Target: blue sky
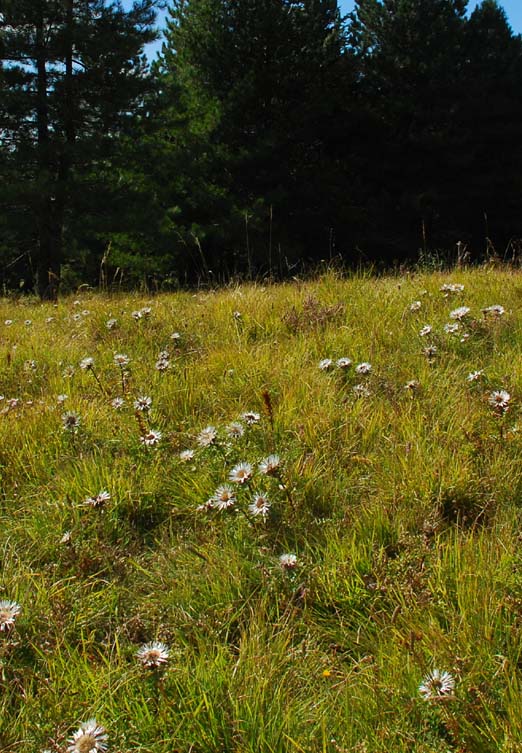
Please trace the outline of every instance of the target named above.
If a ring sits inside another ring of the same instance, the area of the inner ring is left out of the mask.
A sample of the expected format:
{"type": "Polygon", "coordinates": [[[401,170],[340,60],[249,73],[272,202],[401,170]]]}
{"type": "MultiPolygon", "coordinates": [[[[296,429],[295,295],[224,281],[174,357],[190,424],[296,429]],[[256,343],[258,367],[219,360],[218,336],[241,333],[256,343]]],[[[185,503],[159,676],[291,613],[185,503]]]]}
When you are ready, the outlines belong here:
{"type": "MultiPolygon", "coordinates": [[[[503,6],[513,29],[517,33],[522,33],[522,0],[504,0],[499,4],[503,6]]],[[[354,0],[340,0],[340,7],[343,13],[347,13],[354,8],[354,0]]],[[[149,57],[154,57],[156,50],[160,48],[161,41],[150,46],[148,53],[149,57]]],[[[469,0],[468,6],[470,13],[480,2],[480,0],[469,0]]],[[[125,7],[132,5],[132,0],[122,0],[125,7]]],[[[160,28],[165,14],[161,14],[158,19],[158,24],[160,28]]]]}
{"type": "MultiPolygon", "coordinates": [[[[509,20],[515,32],[519,33],[522,32],[522,0],[505,0],[499,3],[505,10],[509,20]]],[[[340,6],[342,11],[346,13],[353,9],[354,4],[354,0],[340,0],[340,6]]],[[[468,7],[470,12],[478,5],[480,4],[480,0],[468,0],[468,7]]]]}

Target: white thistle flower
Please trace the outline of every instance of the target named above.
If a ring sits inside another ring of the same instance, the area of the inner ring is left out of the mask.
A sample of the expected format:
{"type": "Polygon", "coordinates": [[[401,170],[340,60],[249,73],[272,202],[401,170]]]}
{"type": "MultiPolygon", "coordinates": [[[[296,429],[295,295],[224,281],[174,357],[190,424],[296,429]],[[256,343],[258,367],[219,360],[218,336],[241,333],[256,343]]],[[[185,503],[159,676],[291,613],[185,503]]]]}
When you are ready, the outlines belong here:
{"type": "Polygon", "coordinates": [[[120,397],[116,397],[111,401],[111,405],[113,409],[118,410],[122,408],[124,406],[125,402],[124,398],[120,397]]]}
{"type": "Polygon", "coordinates": [[[114,360],[114,364],[122,368],[130,363],[130,358],[128,355],[119,353],[115,354],[113,360],[114,360]]]}
{"type": "Polygon", "coordinates": [[[483,316],[489,316],[493,318],[499,318],[504,315],[505,311],[504,307],[498,304],[495,304],[488,307],[482,309],[483,316]]]}
{"type": "Polygon", "coordinates": [[[92,369],[94,365],[94,359],[91,357],[86,357],[80,361],[79,366],[82,370],[85,370],[92,369]]]}
{"type": "Polygon", "coordinates": [[[140,442],[145,446],[152,447],[158,444],[162,437],[162,433],[159,431],[150,429],[145,435],[140,437],[140,442]]]}
{"type": "Polygon", "coordinates": [[[106,323],[106,328],[109,330],[116,328],[118,324],[118,320],[114,318],[110,318],[106,323]]]}
{"type": "Polygon", "coordinates": [[[363,384],[357,384],[352,387],[352,391],[353,395],[357,398],[368,398],[371,394],[370,390],[363,384]]]}
{"type": "Polygon", "coordinates": [[[62,425],[64,430],[74,434],[78,432],[81,422],[80,416],[76,412],[69,411],[61,415],[62,425]]]}
{"type": "Polygon", "coordinates": [[[21,607],[17,602],[9,600],[0,600],[0,632],[6,632],[13,628],[17,617],[21,611],[21,607]]]}
{"type": "Polygon", "coordinates": [[[233,467],[229,474],[229,480],[235,483],[241,484],[241,485],[247,482],[251,479],[253,471],[251,464],[244,462],[240,463],[233,467]]]}
{"type": "Polygon", "coordinates": [[[260,515],[265,519],[269,513],[270,508],[271,504],[267,497],[260,495],[256,495],[251,503],[248,507],[250,513],[254,516],[260,515]]]}
{"type": "Polygon", "coordinates": [[[179,454],[179,458],[183,463],[190,462],[194,457],[194,450],[188,449],[187,450],[181,451],[179,454]]]}
{"type": "Polygon", "coordinates": [[[284,570],[291,570],[297,568],[297,555],[290,553],[287,553],[280,555],[279,560],[280,567],[284,570]]]}
{"type": "Polygon", "coordinates": [[[466,380],[469,382],[474,382],[480,380],[483,375],[483,370],[477,370],[472,372],[471,372],[467,375],[466,380]]]}
{"type": "Polygon", "coordinates": [[[218,510],[224,510],[233,506],[236,501],[236,495],[234,489],[228,485],[220,485],[217,489],[210,501],[211,506],[218,510]]]}
{"type": "Polygon", "coordinates": [[[244,434],[244,427],[241,423],[237,422],[233,422],[226,427],[226,432],[228,436],[232,439],[237,439],[241,438],[244,434]]]}
{"type": "Polygon", "coordinates": [[[464,284],[452,283],[445,283],[440,287],[440,291],[444,293],[446,298],[450,294],[455,293],[459,293],[463,292],[464,288],[464,284]]]}
{"type": "Polygon", "coordinates": [[[155,369],[160,372],[168,370],[170,366],[170,360],[167,358],[159,357],[155,364],[155,369]]]}
{"type": "Polygon", "coordinates": [[[422,681],[418,689],[419,693],[427,700],[439,699],[445,697],[449,697],[453,695],[455,684],[454,678],[449,672],[433,669],[422,681]]]}
{"type": "Polygon", "coordinates": [[[136,653],[136,656],[138,660],[144,667],[154,669],[158,668],[167,663],[170,655],[170,649],[162,642],[155,641],[149,643],[143,644],[136,653]]]}
{"type": "Polygon", "coordinates": [[[260,420],[260,414],[252,411],[247,411],[242,414],[241,417],[248,425],[252,425],[257,424],[260,420]]]}
{"type": "Polygon", "coordinates": [[[370,373],[372,369],[372,367],[370,363],[366,362],[361,362],[363,363],[358,364],[355,369],[355,372],[360,375],[366,375],[370,373]]]}
{"type": "Polygon", "coordinates": [[[267,457],[260,462],[258,467],[260,472],[264,475],[272,476],[277,475],[280,468],[281,462],[279,455],[273,454],[267,457]]]}
{"type": "Polygon", "coordinates": [[[320,370],[325,371],[329,370],[331,369],[333,365],[333,361],[329,358],[325,358],[320,361],[318,366],[320,370]]]}
{"type": "Polygon", "coordinates": [[[417,300],[417,301],[412,302],[409,307],[410,312],[414,313],[415,312],[419,311],[421,307],[421,301],[417,300]]]}
{"type": "Polygon", "coordinates": [[[448,323],[444,325],[444,331],[448,334],[453,334],[457,332],[459,330],[460,326],[458,322],[453,322],[455,323],[448,323]]]}
{"type": "Polygon", "coordinates": [[[450,312],[449,317],[452,319],[460,321],[466,317],[470,313],[470,308],[466,306],[462,306],[450,312]]]}
{"type": "Polygon", "coordinates": [[[419,332],[419,334],[422,338],[423,337],[431,333],[432,329],[433,328],[429,325],[425,325],[419,332]]]}
{"type": "Polygon", "coordinates": [[[488,398],[488,402],[494,409],[500,413],[505,413],[509,409],[509,405],[511,400],[511,395],[505,390],[499,390],[491,392],[488,398]]]}
{"type": "Polygon", "coordinates": [[[107,749],[107,743],[108,737],[105,730],[102,726],[97,724],[96,720],[93,718],[82,724],[69,740],[68,753],[104,753],[107,749]]]}
{"type": "Polygon", "coordinates": [[[437,353],[437,347],[434,345],[430,345],[425,348],[422,351],[425,356],[430,360],[434,358],[434,357],[437,353]]]}
{"type": "Polygon", "coordinates": [[[92,497],[87,497],[84,502],[84,504],[95,508],[103,507],[107,501],[111,500],[111,496],[109,492],[105,490],[101,490],[96,496],[92,497]]]}
{"type": "Polygon", "coordinates": [[[207,447],[214,444],[216,440],[217,436],[217,429],[213,426],[209,425],[200,431],[197,437],[197,442],[199,446],[203,447],[207,447]]]}
{"type": "Polygon", "coordinates": [[[148,412],[152,405],[152,398],[149,396],[138,396],[133,404],[136,411],[143,412],[148,412]]]}
{"type": "Polygon", "coordinates": [[[352,361],[350,358],[346,357],[342,357],[336,360],[336,367],[342,370],[346,370],[352,366],[352,361]]]}

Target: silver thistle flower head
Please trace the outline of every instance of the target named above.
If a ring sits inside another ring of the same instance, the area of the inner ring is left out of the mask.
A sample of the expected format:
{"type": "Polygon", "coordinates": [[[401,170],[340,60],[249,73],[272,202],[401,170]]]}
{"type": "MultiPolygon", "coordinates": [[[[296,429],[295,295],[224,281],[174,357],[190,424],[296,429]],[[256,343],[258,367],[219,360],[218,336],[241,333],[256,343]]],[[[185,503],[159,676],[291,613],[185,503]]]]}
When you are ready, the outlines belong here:
{"type": "Polygon", "coordinates": [[[244,434],[244,426],[239,422],[233,422],[226,427],[226,432],[228,436],[232,439],[237,439],[241,438],[244,434]]]}
{"type": "Polygon", "coordinates": [[[248,482],[251,478],[253,473],[253,469],[251,463],[243,462],[238,464],[232,468],[229,474],[229,480],[242,485],[248,482]]]}
{"type": "Polygon", "coordinates": [[[260,462],[258,467],[260,472],[264,475],[272,476],[277,475],[280,469],[281,464],[281,460],[279,455],[275,454],[271,454],[265,458],[260,462]]]}
{"type": "Polygon", "coordinates": [[[249,425],[253,425],[259,423],[260,419],[260,414],[256,412],[252,411],[247,411],[242,414],[241,418],[249,425]]]}
{"type": "Polygon", "coordinates": [[[428,700],[438,699],[452,696],[454,691],[455,683],[454,677],[448,672],[434,669],[424,678],[419,686],[418,690],[422,697],[428,700]]]}
{"type": "Polygon", "coordinates": [[[225,484],[218,487],[210,501],[211,507],[218,510],[224,510],[234,506],[236,499],[236,494],[233,488],[225,484]]]}
{"type": "Polygon", "coordinates": [[[279,562],[280,565],[283,570],[294,570],[297,566],[297,556],[292,553],[285,553],[279,556],[279,562]]]}
{"type": "Polygon", "coordinates": [[[457,283],[445,283],[440,287],[440,291],[444,293],[446,298],[450,294],[461,293],[464,289],[464,285],[457,283]]]}
{"type": "Polygon", "coordinates": [[[62,425],[64,430],[74,434],[78,432],[81,422],[80,416],[76,412],[68,411],[61,415],[62,425]]]}
{"type": "Polygon", "coordinates": [[[151,409],[152,403],[152,398],[149,396],[138,396],[133,404],[136,411],[143,412],[147,412],[151,409]]]}
{"type": "Polygon", "coordinates": [[[84,502],[84,504],[95,508],[99,508],[104,506],[106,502],[110,500],[111,496],[109,492],[105,490],[101,490],[96,496],[87,497],[84,502]]]}
{"type": "Polygon", "coordinates": [[[505,311],[504,306],[497,304],[492,305],[482,309],[482,313],[483,313],[485,317],[489,316],[493,318],[499,318],[504,315],[505,311]]]}
{"type": "Polygon", "coordinates": [[[511,395],[505,390],[499,390],[489,393],[488,401],[495,411],[502,414],[506,412],[509,408],[510,403],[511,399],[511,395]]]}
{"type": "Polygon", "coordinates": [[[107,744],[108,736],[104,728],[93,718],[81,724],[79,728],[70,739],[68,749],[69,753],[104,753],[107,749],[107,744]]]}
{"type": "Polygon", "coordinates": [[[21,607],[17,602],[8,600],[2,600],[0,603],[0,632],[7,632],[13,628],[17,617],[21,611],[21,607]]]}
{"type": "Polygon", "coordinates": [[[333,360],[329,358],[325,358],[320,361],[318,365],[318,368],[323,371],[327,371],[331,369],[333,366],[333,360]]]}
{"type": "Polygon", "coordinates": [[[91,357],[87,357],[83,359],[82,359],[79,364],[80,369],[84,370],[88,370],[93,368],[94,364],[94,359],[91,357]]]}
{"type": "Polygon", "coordinates": [[[150,429],[146,434],[140,437],[141,444],[148,447],[152,447],[158,444],[162,437],[162,433],[157,430],[150,429]]]}
{"type": "Polygon", "coordinates": [[[120,353],[116,353],[118,354],[115,354],[113,360],[115,365],[116,365],[122,368],[126,366],[130,363],[130,358],[128,355],[120,353]]]}
{"type": "Polygon", "coordinates": [[[217,436],[217,431],[215,427],[209,425],[200,431],[197,437],[197,442],[199,446],[203,447],[207,447],[215,443],[217,436]]]}
{"type": "Polygon", "coordinates": [[[460,321],[466,317],[470,313],[470,308],[466,306],[461,306],[454,310],[449,313],[450,318],[455,320],[460,321]]]}
{"type": "Polygon", "coordinates": [[[170,655],[170,651],[166,644],[158,641],[154,641],[143,645],[139,648],[136,654],[137,659],[144,667],[152,669],[157,669],[168,662],[170,655]]]}
{"type": "Polygon", "coordinates": [[[261,516],[265,519],[268,515],[270,510],[271,504],[267,497],[263,495],[256,495],[251,503],[248,507],[249,512],[254,516],[261,516]]]}

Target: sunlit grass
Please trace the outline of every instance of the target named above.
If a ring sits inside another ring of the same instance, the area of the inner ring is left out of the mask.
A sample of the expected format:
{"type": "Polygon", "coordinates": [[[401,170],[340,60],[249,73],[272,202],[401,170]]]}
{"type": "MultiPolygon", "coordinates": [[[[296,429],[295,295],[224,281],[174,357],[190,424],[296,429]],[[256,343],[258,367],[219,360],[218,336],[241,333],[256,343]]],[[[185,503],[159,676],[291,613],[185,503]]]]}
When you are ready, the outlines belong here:
{"type": "Polygon", "coordinates": [[[65,751],[80,724],[92,718],[108,732],[108,751],[152,753],[282,753],[286,751],[332,753],[513,753],[521,747],[522,556],[520,552],[522,431],[521,282],[517,271],[483,269],[442,274],[347,278],[329,274],[317,280],[277,286],[239,285],[222,290],[152,297],[83,294],[44,306],[26,299],[0,302],[0,599],[21,605],[13,626],[0,630],[0,751],[65,751]],[[436,669],[451,674],[455,693],[424,699],[418,687],[436,669]],[[157,668],[146,669],[136,656],[140,647],[157,640],[169,648],[169,660],[157,668]],[[221,511],[210,501],[223,484],[232,485],[236,503],[221,511]],[[253,476],[242,484],[230,479],[231,468],[242,462],[252,464],[253,476]],[[452,310],[469,307],[456,332],[444,331],[452,310]],[[269,499],[268,513],[255,516],[249,508],[256,493],[269,499]],[[282,463],[272,474],[261,473],[259,463],[276,453],[282,463]],[[491,405],[491,392],[509,392],[507,410],[491,405]],[[77,430],[65,430],[63,416],[67,411],[80,417],[77,430]],[[464,291],[445,296],[439,287],[448,282],[464,284],[464,291]],[[242,424],[244,435],[231,439],[226,428],[234,421],[242,424]],[[205,448],[200,432],[215,426],[217,437],[205,448]],[[135,411],[137,397],[151,397],[151,410],[135,411]],[[162,438],[149,447],[141,439],[154,429],[162,438]],[[503,316],[484,315],[482,308],[503,305],[503,316]],[[129,366],[117,366],[114,355],[128,355],[129,366]],[[95,506],[88,500],[106,491],[109,497],[95,506]],[[353,361],[349,369],[334,366],[343,356],[353,361]],[[355,373],[362,362],[372,364],[369,374],[355,373]],[[322,359],[332,359],[331,369],[319,369],[322,359]],[[92,368],[79,367],[85,358],[93,358],[92,368]]]}

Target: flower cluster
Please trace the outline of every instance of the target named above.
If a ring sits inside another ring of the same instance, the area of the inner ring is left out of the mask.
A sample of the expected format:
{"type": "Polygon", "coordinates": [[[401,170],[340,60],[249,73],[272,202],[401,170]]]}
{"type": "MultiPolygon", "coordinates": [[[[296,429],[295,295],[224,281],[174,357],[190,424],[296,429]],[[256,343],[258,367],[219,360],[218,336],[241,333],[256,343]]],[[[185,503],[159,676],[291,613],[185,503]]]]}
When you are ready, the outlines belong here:
{"type": "MultiPolygon", "coordinates": [[[[253,480],[254,474],[254,468],[252,464],[247,462],[241,462],[232,467],[228,474],[228,482],[217,487],[213,495],[204,503],[197,508],[200,512],[214,510],[223,511],[236,507],[238,500],[238,490],[244,488],[246,489],[253,480]]],[[[252,491],[247,507],[247,511],[253,517],[259,517],[266,519],[273,504],[264,491],[252,491]]],[[[278,455],[272,454],[261,460],[258,465],[258,471],[261,476],[276,477],[279,481],[281,486],[285,488],[281,478],[281,460],[278,455]]]]}

